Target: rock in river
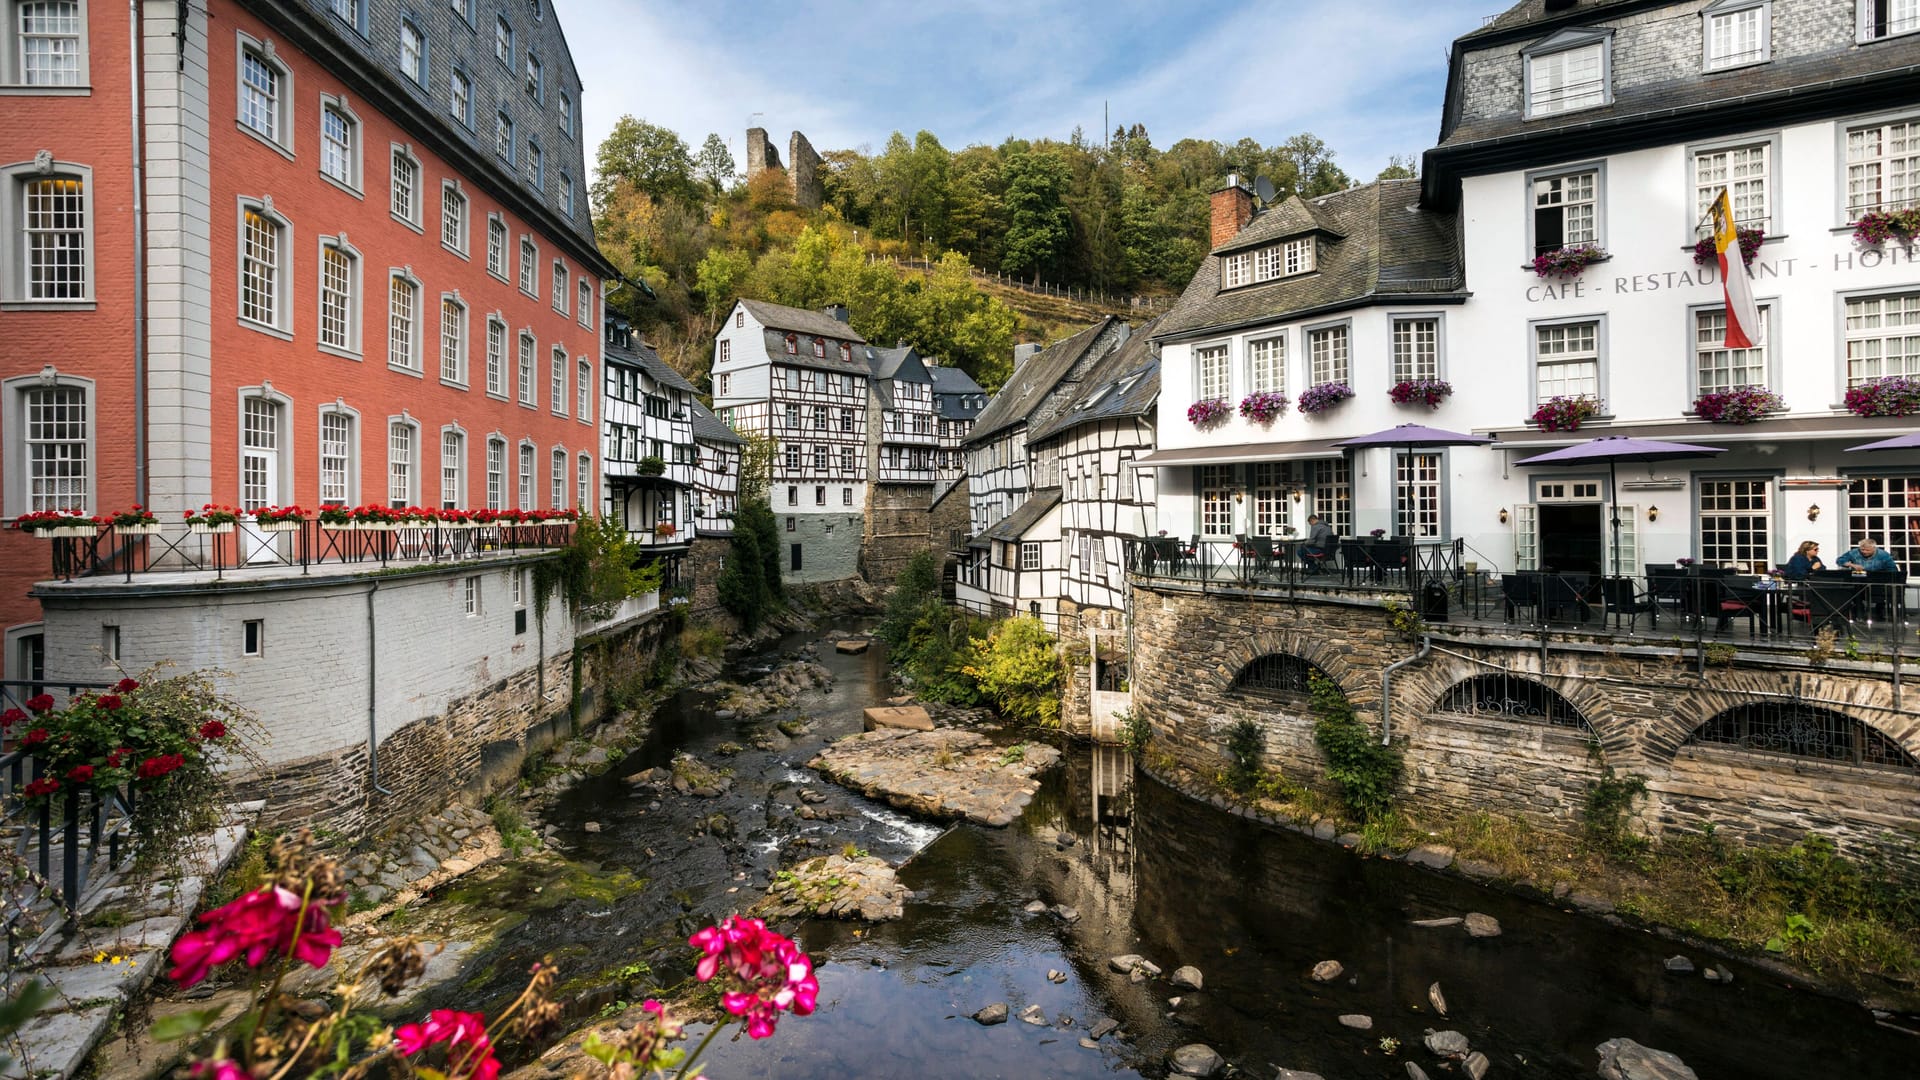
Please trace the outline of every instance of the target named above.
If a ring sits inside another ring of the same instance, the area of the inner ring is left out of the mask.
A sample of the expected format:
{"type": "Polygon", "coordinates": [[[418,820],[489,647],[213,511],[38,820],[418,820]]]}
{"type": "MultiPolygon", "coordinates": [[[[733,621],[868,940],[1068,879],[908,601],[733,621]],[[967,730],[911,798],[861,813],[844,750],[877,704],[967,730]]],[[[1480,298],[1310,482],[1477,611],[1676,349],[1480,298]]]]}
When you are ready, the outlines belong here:
{"type": "Polygon", "coordinates": [[[1225,1068],[1225,1060],[1209,1046],[1196,1043],[1184,1045],[1171,1052],[1168,1062],[1176,1075],[1195,1077],[1215,1077],[1225,1068]]]}
{"type": "Polygon", "coordinates": [[[1600,1057],[1598,1073],[1604,1080],[1698,1080],[1697,1075],[1678,1057],[1672,1053],[1646,1047],[1630,1039],[1615,1038],[1599,1045],[1596,1049],[1600,1057]]]}
{"type": "Polygon", "coordinates": [[[1363,1014],[1343,1014],[1338,1017],[1338,1021],[1341,1025],[1352,1029],[1364,1031],[1371,1030],[1373,1023],[1371,1016],[1363,1014]]]}
{"type": "Polygon", "coordinates": [[[1468,914],[1465,918],[1466,929],[1470,936],[1477,938],[1486,938],[1499,936],[1503,931],[1497,919],[1481,913],[1474,912],[1468,914]]]}
{"type": "Polygon", "coordinates": [[[1189,990],[1201,991],[1203,984],[1203,976],[1198,968],[1189,965],[1177,968],[1170,977],[1170,981],[1174,987],[1189,990]]]}
{"type": "Polygon", "coordinates": [[[838,854],[811,859],[778,874],[759,907],[773,917],[815,916],[872,921],[886,921],[901,918],[908,889],[898,883],[894,869],[882,859],[871,856],[852,858],[838,854]]]}
{"type": "Polygon", "coordinates": [[[1429,1001],[1441,1017],[1446,1017],[1448,1013],[1448,1005],[1439,983],[1436,982],[1430,985],[1428,992],[1429,1001]]]}
{"type": "Polygon", "coordinates": [[[1008,1018],[1009,1009],[1005,1002],[991,1004],[972,1014],[972,1019],[984,1026],[990,1026],[1005,1023],[1008,1018]]]}
{"type": "Polygon", "coordinates": [[[1035,1026],[1047,1026],[1048,1020],[1044,1009],[1039,1004],[1031,1004],[1018,1015],[1022,1021],[1035,1026]]]}
{"type": "Polygon", "coordinates": [[[1344,973],[1344,967],[1339,961],[1331,960],[1318,962],[1313,968],[1310,977],[1315,981],[1324,983],[1336,980],[1344,973]]]}
{"type": "Polygon", "coordinates": [[[1683,955],[1676,955],[1663,960],[1663,967],[1668,974],[1684,975],[1691,974],[1695,971],[1695,966],[1689,958],[1683,955]]]}
{"type": "Polygon", "coordinates": [[[1147,976],[1158,976],[1163,969],[1137,954],[1123,954],[1110,958],[1110,968],[1116,972],[1127,974],[1141,973],[1147,976]]]}
{"type": "Polygon", "coordinates": [[[1465,1057],[1469,1053],[1470,1045],[1466,1036],[1457,1031],[1447,1030],[1428,1034],[1425,1038],[1425,1045],[1432,1052],[1439,1056],[1456,1059],[1465,1057]]]}
{"type": "Polygon", "coordinates": [[[997,828],[1007,825],[1022,812],[1040,786],[1036,775],[1059,761],[1060,750],[1034,742],[1002,747],[977,732],[937,729],[933,731],[878,730],[844,738],[825,749],[808,764],[832,780],[903,809],[939,817],[962,818],[997,828]]]}
{"type": "Polygon", "coordinates": [[[1490,1067],[1490,1061],[1485,1054],[1478,1051],[1473,1051],[1463,1060],[1462,1065],[1463,1072],[1472,1080],[1482,1080],[1490,1067]]]}

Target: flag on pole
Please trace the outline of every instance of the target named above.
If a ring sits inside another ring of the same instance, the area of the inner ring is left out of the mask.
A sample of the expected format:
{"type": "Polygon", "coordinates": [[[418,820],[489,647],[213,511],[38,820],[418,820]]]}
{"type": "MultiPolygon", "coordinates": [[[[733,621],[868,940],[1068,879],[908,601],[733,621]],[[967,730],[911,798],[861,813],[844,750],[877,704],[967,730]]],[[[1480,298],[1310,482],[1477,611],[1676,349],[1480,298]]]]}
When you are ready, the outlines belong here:
{"type": "Polygon", "coordinates": [[[1715,247],[1726,306],[1726,331],[1724,345],[1728,349],[1753,347],[1761,343],[1761,330],[1758,312],[1753,296],[1750,273],[1742,256],[1728,190],[1723,188],[1711,205],[1715,247]]]}

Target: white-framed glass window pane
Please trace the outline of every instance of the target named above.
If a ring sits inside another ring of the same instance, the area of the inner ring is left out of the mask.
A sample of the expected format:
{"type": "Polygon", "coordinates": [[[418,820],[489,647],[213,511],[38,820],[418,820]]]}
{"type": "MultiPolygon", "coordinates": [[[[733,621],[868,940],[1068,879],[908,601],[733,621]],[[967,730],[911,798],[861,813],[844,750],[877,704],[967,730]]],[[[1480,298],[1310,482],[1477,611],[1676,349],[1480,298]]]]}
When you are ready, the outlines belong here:
{"type": "Polygon", "coordinates": [[[451,74],[449,84],[449,110],[461,123],[470,125],[472,92],[470,79],[463,73],[456,71],[451,74]]]}
{"type": "Polygon", "coordinates": [[[256,210],[248,209],[243,214],[243,241],[241,275],[241,317],[268,326],[277,325],[278,309],[278,267],[280,234],[277,223],[256,210]]]}
{"type": "Polygon", "coordinates": [[[571,95],[563,89],[560,94],[560,114],[562,131],[570,137],[573,133],[573,100],[571,95]]]}
{"type": "Polygon", "coordinates": [[[519,451],[518,474],[518,508],[526,512],[535,508],[534,499],[534,488],[535,450],[531,445],[522,445],[519,451]]]}
{"type": "Polygon", "coordinates": [[[1426,380],[1438,379],[1438,318],[1411,318],[1394,320],[1392,331],[1392,377],[1395,381],[1426,380]]]}
{"type": "Polygon", "coordinates": [[[388,475],[388,500],[391,507],[406,507],[412,503],[413,435],[413,428],[405,422],[393,422],[389,428],[388,475]]]}
{"type": "Polygon", "coordinates": [[[494,48],[496,59],[504,64],[511,64],[513,46],[512,42],[513,36],[511,27],[504,17],[499,17],[496,21],[494,48]]]}
{"type": "Polygon", "coordinates": [[[1232,507],[1232,466],[1200,466],[1200,532],[1207,536],[1229,536],[1233,530],[1232,507]]]}
{"type": "Polygon", "coordinates": [[[273,401],[260,397],[250,397],[243,400],[240,470],[240,504],[242,509],[255,510],[270,504],[272,488],[271,470],[275,468],[278,448],[278,422],[277,409],[273,401]]]}
{"type": "Polygon", "coordinates": [[[542,149],[537,142],[530,139],[527,145],[527,175],[530,185],[536,189],[543,187],[543,167],[544,161],[542,149]]]}
{"type": "Polygon", "coordinates": [[[270,140],[278,141],[280,78],[279,72],[260,55],[249,49],[242,54],[242,89],[240,117],[242,123],[270,140]]]}
{"type": "Polygon", "coordinates": [[[1266,392],[1285,393],[1286,340],[1284,335],[1248,341],[1246,348],[1248,371],[1248,388],[1250,393],[1266,392]]]}
{"type": "Polygon", "coordinates": [[[519,340],[519,347],[517,379],[518,400],[522,404],[531,406],[535,403],[534,370],[534,355],[535,343],[532,337],[523,335],[519,340]]]}
{"type": "Polygon", "coordinates": [[[321,169],[324,174],[341,183],[351,185],[353,181],[352,169],[353,157],[353,123],[344,112],[330,105],[322,109],[321,169]]]}
{"type": "Polygon", "coordinates": [[[583,514],[591,513],[594,509],[591,499],[592,461],[590,456],[583,453],[578,456],[576,472],[577,491],[576,508],[583,514]]]}
{"type": "MultiPolygon", "coordinates": [[[[1254,506],[1254,533],[1263,536],[1277,536],[1288,522],[1286,504],[1291,484],[1290,464],[1285,463],[1261,463],[1253,465],[1254,506]]],[[[1123,462],[1121,498],[1131,498],[1124,481],[1126,473],[1123,462]]]]}
{"type": "Polygon", "coordinates": [[[460,499],[460,485],[463,455],[463,439],[460,433],[455,431],[443,431],[441,443],[441,509],[457,509],[460,499]]]}
{"type": "Polygon", "coordinates": [[[18,4],[18,24],[21,82],[33,86],[71,86],[81,84],[80,4],[74,0],[39,0],[18,4]]]}
{"type": "Polygon", "coordinates": [[[519,288],[524,291],[537,297],[537,248],[531,240],[523,238],[520,251],[519,288]]]}
{"type": "Polygon", "coordinates": [[[1247,284],[1252,278],[1252,253],[1240,252],[1222,257],[1222,288],[1231,288],[1247,284]]]}
{"type": "Polygon", "coordinates": [[[449,298],[442,301],[441,317],[441,378],[451,382],[465,382],[465,308],[457,301],[449,298]]]}
{"type": "Polygon", "coordinates": [[[1312,237],[1287,242],[1284,246],[1284,258],[1282,270],[1285,275],[1293,275],[1308,272],[1315,268],[1315,243],[1312,237]]]}
{"type": "Polygon", "coordinates": [[[424,82],[423,60],[423,42],[419,29],[409,22],[402,20],[400,31],[400,60],[403,71],[408,77],[417,83],[424,82]]]}
{"type": "Polygon", "coordinates": [[[1729,349],[1725,347],[1726,315],[1724,308],[1703,309],[1695,313],[1696,333],[1695,349],[1698,393],[1726,392],[1738,387],[1766,385],[1768,377],[1766,354],[1766,328],[1770,313],[1770,305],[1760,309],[1760,344],[1748,349],[1729,349]]]}
{"type": "Polygon", "coordinates": [[[1765,59],[1767,46],[1763,31],[1764,9],[1758,5],[1741,10],[1709,14],[1707,18],[1706,67],[1713,70],[1756,62],[1765,59]]]}
{"type": "Polygon", "coordinates": [[[511,163],[513,152],[513,125],[511,119],[503,112],[497,112],[495,128],[495,148],[498,155],[511,163]]]}
{"type": "Polygon", "coordinates": [[[1772,480],[1761,478],[1729,478],[1725,479],[1700,479],[1699,484],[1699,515],[1702,562],[1709,566],[1733,566],[1743,570],[1772,567],[1774,563],[1770,557],[1772,480]]]}
{"type": "Polygon", "coordinates": [[[1910,523],[1920,519],[1920,476],[1910,472],[1905,475],[1874,475],[1853,477],[1849,480],[1847,535],[1851,537],[1875,537],[1909,575],[1920,574],[1920,534],[1910,523]]]}
{"type": "Polygon", "coordinates": [[[554,310],[565,313],[569,277],[567,269],[563,263],[557,261],[553,264],[552,273],[552,302],[554,310]]]}
{"type": "MultiPolygon", "coordinates": [[[[581,279],[577,287],[577,311],[576,318],[583,325],[592,326],[592,306],[593,292],[590,282],[581,279]]],[[[721,359],[725,359],[725,348],[730,342],[722,342],[723,355],[721,359]]]]}
{"type": "Polygon", "coordinates": [[[1848,385],[1896,376],[1920,376],[1920,292],[1903,294],[1849,298],[1846,302],[1845,325],[1848,385]]]}
{"type": "Polygon", "coordinates": [[[1543,402],[1557,396],[1580,396],[1597,397],[1599,388],[1598,323],[1585,322],[1536,327],[1536,400],[1543,402]]]}
{"type": "Polygon", "coordinates": [[[321,284],[319,311],[319,337],[321,344],[340,349],[351,349],[350,317],[352,298],[352,268],[350,256],[339,247],[329,246],[322,249],[321,284]]]}
{"type": "Polygon", "coordinates": [[[1345,460],[1320,460],[1312,462],[1312,500],[1311,511],[1320,515],[1337,536],[1350,535],[1353,527],[1351,491],[1351,475],[1349,465],[1345,460]]]}
{"type": "Polygon", "coordinates": [[[564,415],[567,407],[567,371],[569,364],[569,359],[564,349],[556,348],[551,355],[550,364],[550,406],[555,413],[564,415]]]}
{"type": "Polygon", "coordinates": [[[1441,535],[1441,457],[1438,453],[1403,454],[1397,459],[1399,519],[1395,531],[1399,536],[1436,537],[1441,535]]]}
{"type": "MultiPolygon", "coordinates": [[[[1760,143],[1752,145],[1697,152],[1694,157],[1696,221],[1706,222],[1712,205],[1722,189],[1727,189],[1737,225],[1767,229],[1771,228],[1769,199],[1771,143],[1760,143]]],[[[1697,232],[1701,236],[1711,235],[1711,224],[1701,224],[1697,232]]]]}
{"type": "Polygon", "coordinates": [[[1920,204],[1920,121],[1890,123],[1849,129],[1847,139],[1847,168],[1848,220],[1852,221],[1869,212],[1902,209],[1920,204]]]}
{"type": "Polygon", "coordinates": [[[504,396],[504,375],[506,327],[496,319],[489,319],[487,327],[486,358],[486,392],[504,396]]]}
{"type": "Polygon", "coordinates": [[[464,195],[450,187],[443,187],[442,238],[443,245],[456,250],[465,250],[467,200],[464,195]]]}
{"type": "Polygon", "coordinates": [[[82,180],[70,177],[55,177],[30,180],[23,185],[23,225],[26,266],[27,300],[63,300],[84,299],[87,294],[87,263],[85,188],[82,180]]]}
{"type": "Polygon", "coordinates": [[[530,51],[526,57],[524,86],[527,96],[539,100],[542,94],[543,67],[540,60],[530,51]]]}
{"type": "Polygon", "coordinates": [[[319,450],[319,497],[322,505],[343,505],[348,502],[351,461],[351,416],[338,412],[328,412],[321,415],[319,450]]]}
{"type": "Polygon", "coordinates": [[[1603,104],[1606,97],[1604,43],[1596,43],[1530,57],[1527,61],[1530,75],[1529,115],[1545,115],[1587,108],[1603,104]]]}
{"type": "Polygon", "coordinates": [[[415,329],[418,289],[410,280],[396,275],[390,279],[389,313],[389,364],[410,369],[417,369],[415,329]]]}
{"type": "Polygon", "coordinates": [[[505,247],[507,240],[507,231],[503,223],[497,219],[490,218],[488,224],[487,266],[490,272],[504,278],[506,274],[505,255],[505,247]]]}
{"type": "Polygon", "coordinates": [[[1194,347],[1193,353],[1198,384],[1198,396],[1200,400],[1225,399],[1229,393],[1229,349],[1226,344],[1194,347]]]}
{"type": "Polygon", "coordinates": [[[87,450],[88,410],[87,392],[81,387],[55,387],[28,389],[24,400],[27,468],[27,507],[29,511],[85,510],[89,504],[89,462],[87,450]]]}
{"type": "Polygon", "coordinates": [[[576,381],[577,395],[577,417],[584,421],[590,421],[592,417],[592,370],[590,361],[582,360],[577,363],[576,381]]]}
{"type": "Polygon", "coordinates": [[[479,615],[480,601],[480,578],[476,575],[465,577],[463,581],[463,611],[466,616],[473,617],[479,615]]]}
{"type": "Polygon", "coordinates": [[[1271,280],[1280,276],[1282,262],[1281,245],[1270,245],[1254,251],[1253,281],[1271,280]]]}
{"type": "Polygon", "coordinates": [[[357,28],[359,24],[360,0],[330,0],[330,6],[333,12],[341,18],[357,28]]]}
{"type": "Polygon", "coordinates": [[[1550,252],[1571,245],[1594,243],[1598,237],[1596,203],[1597,173],[1591,170],[1564,175],[1538,178],[1534,181],[1534,240],[1535,254],[1550,252]]]}
{"type": "Polygon", "coordinates": [[[403,150],[395,148],[392,159],[391,213],[409,222],[418,221],[418,181],[419,167],[403,150]]]}
{"type": "Polygon", "coordinates": [[[1876,40],[1920,29],[1920,0],[1858,0],[1862,39],[1876,40]]]}
{"type": "Polygon", "coordinates": [[[550,472],[550,504],[553,509],[565,509],[567,493],[567,454],[564,450],[556,449],[551,453],[550,472]]]}
{"type": "Polygon", "coordinates": [[[490,440],[487,445],[486,484],[486,508],[497,510],[505,508],[505,471],[506,449],[505,443],[499,440],[490,440]]]}
{"type": "Polygon", "coordinates": [[[1348,326],[1341,325],[1308,331],[1310,375],[1310,386],[1350,382],[1350,340],[1348,326]]]}
{"type": "Polygon", "coordinates": [[[1018,546],[1018,560],[1019,570],[1028,571],[1040,569],[1041,555],[1041,544],[1034,542],[1021,542],[1018,546]]]}

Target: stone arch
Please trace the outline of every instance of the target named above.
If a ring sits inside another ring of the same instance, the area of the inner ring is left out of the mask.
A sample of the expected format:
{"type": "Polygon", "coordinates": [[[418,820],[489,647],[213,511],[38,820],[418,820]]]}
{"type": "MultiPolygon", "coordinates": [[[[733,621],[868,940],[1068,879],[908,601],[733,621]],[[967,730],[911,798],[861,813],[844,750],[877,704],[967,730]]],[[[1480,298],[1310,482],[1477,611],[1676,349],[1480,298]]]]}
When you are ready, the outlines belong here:
{"type": "Polygon", "coordinates": [[[1888,766],[1920,773],[1920,761],[1880,730],[1844,712],[1803,702],[1771,700],[1745,702],[1721,711],[1687,736],[1687,744],[1727,745],[1746,750],[1841,764],[1888,766]]]}
{"type": "Polygon", "coordinates": [[[1840,674],[1739,668],[1710,673],[1709,682],[1689,692],[1673,696],[1672,710],[1651,723],[1642,736],[1646,754],[1655,760],[1668,761],[1693,734],[1723,712],[1755,702],[1797,700],[1811,706],[1842,713],[1892,741],[1903,753],[1920,760],[1920,712],[1894,707],[1890,680],[1840,674]]]}
{"type": "Polygon", "coordinates": [[[1471,657],[1435,652],[1427,662],[1411,666],[1394,678],[1395,711],[1425,712],[1454,686],[1482,675],[1499,674],[1537,682],[1563,699],[1585,720],[1590,734],[1610,759],[1617,761],[1641,756],[1638,733],[1633,723],[1615,709],[1606,689],[1574,673],[1542,669],[1539,652],[1503,649],[1494,654],[1497,659],[1479,663],[1471,657]]]}
{"type": "Polygon", "coordinates": [[[1454,683],[1437,697],[1427,709],[1432,712],[1460,713],[1544,724],[1597,736],[1587,717],[1568,698],[1541,680],[1521,675],[1489,671],[1473,675],[1454,683]]]}
{"type": "Polygon", "coordinates": [[[1283,631],[1253,636],[1233,647],[1218,670],[1220,691],[1232,691],[1242,671],[1259,658],[1268,655],[1291,655],[1311,665],[1336,683],[1349,700],[1359,709],[1364,702],[1378,702],[1377,682],[1370,681],[1356,671],[1346,652],[1329,643],[1323,635],[1312,635],[1298,631],[1283,631]]]}

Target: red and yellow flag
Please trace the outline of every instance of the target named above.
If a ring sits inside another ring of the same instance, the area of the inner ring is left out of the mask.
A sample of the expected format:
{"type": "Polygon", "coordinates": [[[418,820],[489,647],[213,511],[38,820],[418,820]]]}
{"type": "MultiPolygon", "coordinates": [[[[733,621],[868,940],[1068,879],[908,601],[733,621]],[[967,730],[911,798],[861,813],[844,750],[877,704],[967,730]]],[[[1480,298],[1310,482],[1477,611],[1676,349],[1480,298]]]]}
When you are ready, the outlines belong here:
{"type": "Polygon", "coordinates": [[[1739,240],[1728,191],[1723,188],[1710,206],[1715,244],[1726,307],[1725,348],[1750,348],[1760,343],[1761,329],[1749,271],[1741,254],[1739,240]]]}

